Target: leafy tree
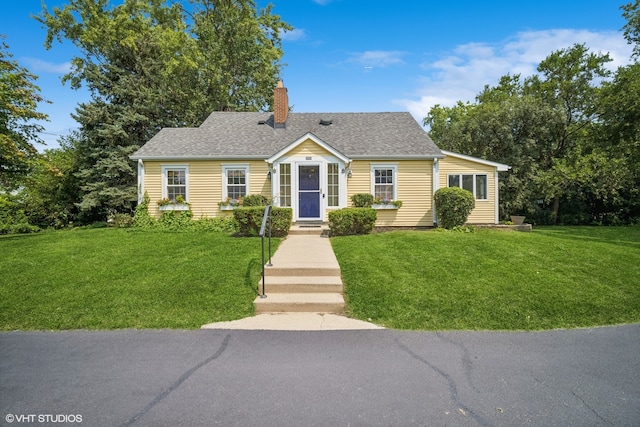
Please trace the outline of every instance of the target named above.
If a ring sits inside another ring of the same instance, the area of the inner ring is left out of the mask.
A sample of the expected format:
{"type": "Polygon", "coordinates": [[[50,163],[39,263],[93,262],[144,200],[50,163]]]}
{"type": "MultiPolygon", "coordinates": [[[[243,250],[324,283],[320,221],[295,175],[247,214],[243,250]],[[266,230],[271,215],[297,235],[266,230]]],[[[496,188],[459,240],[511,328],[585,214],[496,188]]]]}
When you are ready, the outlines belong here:
{"type": "Polygon", "coordinates": [[[79,205],[83,212],[96,218],[103,218],[116,212],[131,212],[137,200],[135,184],[135,166],[128,157],[163,127],[198,126],[211,111],[223,109],[258,110],[269,106],[271,92],[280,72],[279,60],[282,56],[280,32],[291,29],[267,8],[258,13],[252,0],[193,0],[188,11],[179,3],[169,4],[162,0],[127,0],[111,8],[107,0],[70,0],[68,5],[50,12],[45,9],[37,19],[48,28],[46,46],[50,48],[54,39],[72,41],[79,49],[82,55],[72,59],[72,71],[64,77],[74,89],[86,84],[91,94],[91,101],[79,106],[74,117],[80,123],[82,136],[77,146],[82,197],[79,205]]]}
{"type": "Polygon", "coordinates": [[[42,126],[34,122],[34,120],[46,120],[48,116],[37,111],[37,103],[45,101],[39,94],[40,88],[33,83],[38,78],[13,60],[3,36],[0,36],[0,191],[11,191],[19,187],[23,178],[27,175],[37,154],[34,144],[43,142],[37,135],[43,130],[42,126]]]}
{"type": "Polygon", "coordinates": [[[77,131],[68,136],[62,137],[59,141],[60,148],[47,150],[41,155],[35,164],[31,174],[25,181],[25,188],[18,194],[30,223],[43,228],[60,228],[68,226],[77,218],[78,212],[77,206],[79,190],[78,178],[73,174],[76,170],[76,151],[74,145],[79,135],[77,131]]]}
{"type": "Polygon", "coordinates": [[[590,54],[584,45],[575,45],[570,48],[554,52],[539,64],[539,74],[523,79],[519,75],[502,77],[497,86],[485,88],[478,96],[475,104],[459,104],[450,108],[435,106],[424,122],[431,127],[431,134],[442,147],[463,153],[509,164],[513,167],[501,184],[501,216],[520,212],[533,217],[539,210],[541,200],[551,203],[549,214],[552,222],[557,219],[561,199],[569,200],[582,194],[586,185],[590,185],[592,194],[602,194],[619,186],[619,180],[614,185],[602,178],[602,187],[594,188],[598,180],[590,179],[584,167],[592,167],[601,173],[608,168],[602,168],[602,157],[591,149],[593,128],[596,121],[598,90],[597,83],[608,75],[603,65],[609,60],[607,55],[590,54]]]}
{"type": "Polygon", "coordinates": [[[603,66],[612,59],[607,55],[589,53],[585,45],[576,44],[571,48],[554,52],[539,64],[538,72],[542,73],[527,80],[525,92],[541,98],[543,102],[561,114],[563,119],[553,130],[549,138],[538,141],[544,145],[538,160],[541,166],[538,175],[538,180],[542,183],[539,187],[547,201],[552,201],[552,218],[556,221],[558,214],[562,195],[572,186],[576,184],[562,169],[579,167],[583,164],[580,160],[582,154],[588,154],[590,150],[583,146],[588,143],[587,134],[596,117],[595,109],[598,92],[598,83],[611,74],[603,66]]]}
{"type": "Polygon", "coordinates": [[[640,54],[640,0],[636,0],[633,2],[620,6],[623,11],[623,17],[628,21],[623,28],[625,37],[629,44],[635,44],[633,54],[637,58],[640,54]]]}
{"type": "Polygon", "coordinates": [[[500,217],[505,218],[512,214],[525,214],[531,218],[536,209],[536,200],[541,198],[535,184],[539,166],[538,160],[541,156],[539,140],[548,139],[551,132],[561,120],[560,115],[553,109],[545,105],[537,97],[524,95],[523,82],[519,76],[504,76],[497,87],[486,87],[477,98],[480,102],[473,104],[458,103],[455,107],[433,107],[424,123],[431,127],[430,133],[442,148],[473,156],[501,162],[511,166],[510,172],[501,174],[500,183],[500,217]]]}
{"type": "Polygon", "coordinates": [[[640,161],[640,103],[640,64],[635,63],[625,67],[619,68],[613,80],[603,84],[599,103],[600,120],[594,134],[594,140],[595,150],[600,153],[605,162],[615,168],[615,175],[620,177],[616,195],[611,201],[611,205],[606,210],[611,215],[618,215],[622,221],[627,222],[640,219],[640,161]]]}

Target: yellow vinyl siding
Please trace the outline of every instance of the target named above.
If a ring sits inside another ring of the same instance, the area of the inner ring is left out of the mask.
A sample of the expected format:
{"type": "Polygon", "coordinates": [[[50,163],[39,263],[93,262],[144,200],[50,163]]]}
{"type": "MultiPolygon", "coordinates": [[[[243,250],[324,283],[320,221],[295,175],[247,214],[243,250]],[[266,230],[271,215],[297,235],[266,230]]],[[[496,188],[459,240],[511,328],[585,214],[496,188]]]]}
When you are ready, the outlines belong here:
{"type": "Polygon", "coordinates": [[[486,200],[475,200],[475,207],[472,211],[468,219],[468,223],[473,224],[486,224],[495,222],[495,167],[449,156],[439,161],[439,176],[440,174],[439,184],[440,188],[444,188],[448,187],[448,176],[451,174],[486,174],[488,181],[488,191],[486,200]]]}
{"type": "Polygon", "coordinates": [[[370,161],[352,161],[350,168],[352,172],[352,177],[347,179],[347,200],[348,206],[352,206],[351,197],[355,194],[366,193],[371,194],[370,161]]]}
{"type": "Polygon", "coordinates": [[[149,197],[149,213],[154,216],[159,216],[159,211],[156,202],[162,198],[162,180],[161,169],[162,163],[156,162],[144,162],[144,191],[149,197]]]}
{"type": "Polygon", "coordinates": [[[351,163],[352,177],[348,179],[348,203],[351,207],[351,195],[359,193],[371,193],[371,164],[392,164],[397,165],[397,173],[396,180],[398,200],[403,201],[401,209],[377,210],[377,226],[408,227],[423,226],[433,226],[432,190],[433,186],[432,179],[433,162],[429,160],[410,160],[390,161],[383,159],[379,160],[359,160],[351,163]]]}
{"type": "Polygon", "coordinates": [[[211,218],[231,214],[231,211],[221,211],[218,204],[222,199],[222,187],[223,183],[222,166],[243,165],[249,165],[249,194],[262,194],[270,198],[270,182],[267,177],[268,167],[262,159],[252,161],[195,161],[173,162],[154,162],[148,161],[144,163],[145,171],[145,190],[148,194],[150,199],[150,214],[158,217],[160,213],[156,201],[162,198],[162,166],[188,166],[189,170],[187,183],[188,193],[188,201],[191,205],[194,219],[199,219],[205,217],[211,218]]]}
{"type": "MultiPolygon", "coordinates": [[[[319,156],[326,156],[331,154],[322,147],[310,139],[308,139],[287,153],[288,156],[312,156],[310,157],[319,156]]],[[[318,160],[316,157],[312,160],[318,160]]]]}

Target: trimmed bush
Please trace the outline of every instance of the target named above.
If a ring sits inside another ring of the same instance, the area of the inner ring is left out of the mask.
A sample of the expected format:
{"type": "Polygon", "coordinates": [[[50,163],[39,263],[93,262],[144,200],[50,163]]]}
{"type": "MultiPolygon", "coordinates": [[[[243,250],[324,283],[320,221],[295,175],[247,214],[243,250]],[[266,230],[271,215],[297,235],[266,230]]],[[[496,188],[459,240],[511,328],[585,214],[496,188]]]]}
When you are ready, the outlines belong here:
{"type": "Polygon", "coordinates": [[[332,236],[363,234],[369,234],[373,230],[377,218],[377,214],[376,210],[369,207],[358,207],[356,208],[345,208],[329,212],[328,216],[330,232],[332,236]]]}
{"type": "Polygon", "coordinates": [[[459,187],[449,187],[440,189],[435,192],[434,197],[439,226],[448,229],[461,226],[465,224],[471,211],[475,206],[475,200],[472,193],[459,187]]]}
{"type": "Polygon", "coordinates": [[[269,203],[268,198],[263,195],[259,194],[251,194],[253,195],[248,195],[243,197],[242,200],[242,206],[248,207],[255,206],[267,206],[269,203]]]}
{"type": "Polygon", "coordinates": [[[351,196],[351,200],[354,207],[369,208],[373,205],[374,201],[374,196],[371,194],[363,193],[359,193],[351,196]]]}
{"type": "MultiPolygon", "coordinates": [[[[263,218],[265,207],[259,206],[252,206],[250,207],[243,207],[234,209],[233,213],[235,221],[238,223],[238,236],[258,236],[263,218]]],[[[272,207],[271,214],[272,228],[271,233],[272,237],[283,237],[287,235],[291,226],[292,220],[292,212],[291,208],[272,207]]]]}

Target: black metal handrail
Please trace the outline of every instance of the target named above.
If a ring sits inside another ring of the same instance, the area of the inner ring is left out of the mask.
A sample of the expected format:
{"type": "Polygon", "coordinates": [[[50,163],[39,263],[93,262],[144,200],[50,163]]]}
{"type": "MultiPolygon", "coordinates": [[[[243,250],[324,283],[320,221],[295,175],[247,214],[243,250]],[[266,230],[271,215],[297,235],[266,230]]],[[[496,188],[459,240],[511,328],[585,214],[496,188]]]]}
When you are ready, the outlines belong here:
{"type": "Polygon", "coordinates": [[[262,289],[261,298],[266,298],[265,287],[265,243],[264,245],[266,227],[268,222],[268,246],[269,260],[267,266],[272,266],[271,259],[271,228],[272,230],[271,212],[272,206],[268,205],[265,209],[259,234],[261,238],[262,250],[262,289]]]}

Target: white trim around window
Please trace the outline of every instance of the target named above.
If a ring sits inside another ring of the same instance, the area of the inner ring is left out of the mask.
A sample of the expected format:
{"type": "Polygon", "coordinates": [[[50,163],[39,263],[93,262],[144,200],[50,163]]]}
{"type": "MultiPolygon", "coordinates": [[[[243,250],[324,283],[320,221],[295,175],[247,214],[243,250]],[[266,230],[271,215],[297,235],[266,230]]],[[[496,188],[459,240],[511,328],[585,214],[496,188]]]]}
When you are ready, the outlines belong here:
{"type": "Polygon", "coordinates": [[[228,198],[237,199],[239,195],[244,196],[251,194],[249,185],[250,181],[249,164],[226,164],[222,166],[222,200],[226,200],[228,198]]]}
{"type": "Polygon", "coordinates": [[[490,198],[488,196],[489,184],[489,173],[479,173],[475,174],[471,173],[449,173],[447,176],[447,187],[459,187],[467,190],[471,192],[476,200],[481,201],[486,201],[490,198]]]}
{"type": "Polygon", "coordinates": [[[380,197],[385,198],[391,197],[391,200],[397,200],[398,188],[398,163],[381,163],[379,164],[371,164],[370,176],[371,190],[371,194],[376,198],[380,197]]]}
{"type": "Polygon", "coordinates": [[[162,199],[169,198],[175,201],[175,196],[178,194],[182,195],[186,201],[189,201],[189,165],[161,165],[162,181],[162,199]]]}

